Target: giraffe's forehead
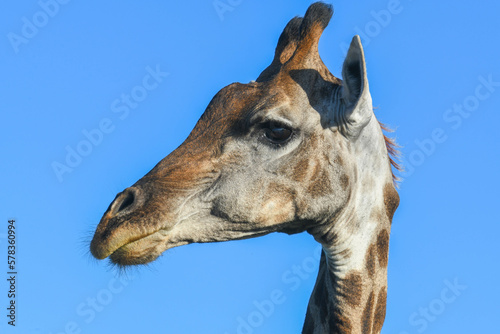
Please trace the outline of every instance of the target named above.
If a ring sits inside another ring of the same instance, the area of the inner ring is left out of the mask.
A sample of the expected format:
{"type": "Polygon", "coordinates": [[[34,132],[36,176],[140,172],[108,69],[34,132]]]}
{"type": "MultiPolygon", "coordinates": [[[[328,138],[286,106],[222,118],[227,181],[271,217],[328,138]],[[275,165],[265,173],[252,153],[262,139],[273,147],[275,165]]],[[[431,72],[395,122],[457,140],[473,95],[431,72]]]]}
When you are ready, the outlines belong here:
{"type": "Polygon", "coordinates": [[[253,124],[268,121],[278,121],[293,128],[302,126],[313,127],[320,124],[320,116],[311,106],[305,92],[295,83],[275,80],[263,83],[251,82],[247,84],[234,83],[221,89],[214,97],[201,117],[190,136],[192,139],[201,137],[212,141],[244,132],[253,124]]]}
{"type": "Polygon", "coordinates": [[[234,83],[223,88],[215,95],[211,101],[195,127],[192,134],[196,135],[200,132],[204,132],[209,129],[213,131],[220,130],[225,130],[237,123],[245,120],[254,108],[261,103],[265,96],[264,92],[260,85],[251,83],[247,84],[234,83]]]}
{"type": "Polygon", "coordinates": [[[250,121],[255,115],[257,111],[276,107],[280,102],[280,96],[269,89],[268,85],[254,82],[248,84],[234,83],[225,87],[218,92],[211,101],[195,127],[190,137],[197,137],[201,134],[209,134],[223,136],[240,131],[247,126],[250,121]]]}

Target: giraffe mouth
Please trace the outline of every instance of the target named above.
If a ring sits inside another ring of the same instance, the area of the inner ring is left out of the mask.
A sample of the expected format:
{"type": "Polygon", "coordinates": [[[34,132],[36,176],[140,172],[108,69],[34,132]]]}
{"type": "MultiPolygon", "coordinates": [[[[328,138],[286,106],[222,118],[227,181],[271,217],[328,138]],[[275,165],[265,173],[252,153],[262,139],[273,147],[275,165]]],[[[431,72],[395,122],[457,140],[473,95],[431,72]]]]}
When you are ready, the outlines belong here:
{"type": "Polygon", "coordinates": [[[146,264],[155,260],[166,250],[186,243],[171,243],[168,236],[169,229],[160,229],[160,230],[141,238],[129,242],[119,247],[110,254],[109,258],[112,263],[121,266],[144,264],[146,264]]]}

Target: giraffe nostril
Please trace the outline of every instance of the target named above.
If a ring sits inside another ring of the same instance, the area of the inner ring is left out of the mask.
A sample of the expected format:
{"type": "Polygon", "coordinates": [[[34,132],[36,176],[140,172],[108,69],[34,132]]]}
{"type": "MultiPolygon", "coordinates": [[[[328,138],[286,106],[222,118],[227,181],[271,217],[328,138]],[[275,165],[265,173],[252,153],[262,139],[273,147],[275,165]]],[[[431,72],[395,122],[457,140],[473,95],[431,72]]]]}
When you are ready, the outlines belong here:
{"type": "Polygon", "coordinates": [[[136,200],[136,192],[134,188],[128,188],[115,200],[114,207],[114,214],[117,214],[125,210],[133,205],[136,200]]]}

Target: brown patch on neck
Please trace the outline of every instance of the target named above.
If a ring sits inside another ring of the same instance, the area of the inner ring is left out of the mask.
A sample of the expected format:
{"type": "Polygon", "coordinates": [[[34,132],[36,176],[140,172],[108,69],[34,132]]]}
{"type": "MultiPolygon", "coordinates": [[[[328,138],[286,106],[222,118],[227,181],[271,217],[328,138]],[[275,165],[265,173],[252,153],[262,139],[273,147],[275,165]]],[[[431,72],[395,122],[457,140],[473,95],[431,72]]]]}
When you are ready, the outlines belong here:
{"type": "Polygon", "coordinates": [[[382,268],[386,268],[388,264],[389,239],[389,234],[387,230],[383,230],[378,234],[377,239],[377,251],[378,255],[379,263],[382,268]]]}
{"type": "Polygon", "coordinates": [[[363,283],[362,277],[359,272],[354,271],[350,273],[343,279],[339,282],[338,291],[339,295],[345,300],[347,304],[353,307],[359,306],[361,303],[363,283]]]}
{"type": "Polygon", "coordinates": [[[362,315],[361,322],[362,333],[364,334],[368,334],[372,333],[372,320],[374,304],[374,294],[375,293],[371,292],[368,298],[368,300],[362,315]]]}
{"type": "Polygon", "coordinates": [[[368,273],[371,278],[374,276],[376,267],[376,252],[375,245],[371,244],[368,249],[365,259],[365,266],[368,273]]]}
{"type": "Polygon", "coordinates": [[[302,334],[323,333],[328,333],[349,334],[353,333],[353,328],[352,319],[344,313],[345,308],[350,309],[354,307],[360,307],[362,304],[362,291],[363,285],[361,272],[356,271],[352,271],[343,279],[339,279],[329,270],[324,251],[321,256],[320,265],[318,276],[310,302],[303,328],[302,334]],[[318,311],[318,315],[313,313],[318,311]],[[328,294],[333,293],[333,295],[328,294]]]}
{"type": "Polygon", "coordinates": [[[392,223],[393,216],[399,204],[400,199],[399,195],[392,184],[386,184],[384,187],[384,202],[386,210],[387,217],[388,217],[390,222],[392,223]]]}
{"type": "Polygon", "coordinates": [[[380,291],[377,298],[377,305],[375,311],[373,322],[373,326],[372,333],[375,334],[379,334],[382,329],[383,324],[385,319],[386,311],[386,307],[387,291],[386,287],[383,287],[380,291]]]}
{"type": "Polygon", "coordinates": [[[352,325],[350,320],[346,317],[342,315],[338,315],[334,316],[331,316],[329,320],[330,320],[330,333],[347,334],[351,334],[352,332],[352,325]]]}

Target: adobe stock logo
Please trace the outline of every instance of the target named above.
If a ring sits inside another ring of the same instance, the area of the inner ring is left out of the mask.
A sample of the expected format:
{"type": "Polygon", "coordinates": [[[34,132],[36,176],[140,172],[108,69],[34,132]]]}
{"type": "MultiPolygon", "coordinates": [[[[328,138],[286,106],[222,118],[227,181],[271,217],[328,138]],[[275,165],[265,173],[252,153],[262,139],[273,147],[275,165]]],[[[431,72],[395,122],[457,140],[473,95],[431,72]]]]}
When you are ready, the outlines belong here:
{"type": "Polygon", "coordinates": [[[85,326],[93,322],[97,317],[98,319],[100,313],[111,307],[112,302],[116,300],[121,293],[126,289],[135,278],[132,275],[131,277],[113,278],[109,280],[106,286],[95,293],[89,296],[83,301],[76,306],[75,314],[79,317],[74,317],[65,324],[62,329],[56,331],[56,332],[51,331],[47,334],[80,334],[89,331],[85,331],[85,326]]]}
{"type": "MultiPolygon", "coordinates": [[[[318,268],[323,246],[319,245],[315,249],[313,254],[304,258],[300,263],[292,266],[281,275],[281,282],[287,286],[287,289],[274,289],[268,294],[268,298],[253,301],[252,311],[245,315],[241,315],[236,318],[236,330],[230,333],[243,334],[253,334],[258,332],[258,328],[262,327],[266,322],[275,312],[278,308],[288,300],[291,293],[298,290],[307,280],[314,278],[313,274],[318,268]]],[[[231,334],[226,331],[225,334],[231,334]]]]}
{"type": "MultiPolygon", "coordinates": [[[[113,121],[113,118],[105,117],[100,120],[95,128],[80,130],[84,138],[74,145],[65,145],[66,156],[64,160],[51,162],[51,166],[59,182],[63,182],[65,174],[71,173],[83,162],[84,158],[89,156],[95,148],[102,144],[106,136],[112,133],[116,128],[117,121],[113,121]]],[[[131,89],[129,93],[123,93],[117,98],[110,103],[110,110],[117,116],[120,121],[123,121],[129,117],[131,111],[139,107],[140,103],[144,101],[148,96],[150,92],[158,88],[160,84],[170,74],[161,70],[158,64],[155,69],[149,66],[145,67],[146,73],[142,79],[141,84],[136,85],[131,89]]]]}
{"type": "Polygon", "coordinates": [[[7,33],[7,37],[15,53],[19,53],[21,45],[28,44],[30,40],[37,36],[41,28],[45,27],[50,21],[53,18],[59,13],[60,5],[64,5],[70,2],[70,0],[40,0],[38,3],[40,10],[36,12],[29,18],[24,15],[21,19],[22,23],[23,23],[19,34],[12,32],[7,33]]]}
{"type": "Polygon", "coordinates": [[[445,110],[442,115],[442,118],[447,127],[435,127],[426,138],[414,140],[415,147],[406,157],[402,157],[401,161],[405,167],[405,172],[404,177],[407,178],[411,176],[417,168],[423,165],[427,159],[435,153],[440,145],[447,141],[451,134],[461,128],[465,120],[477,113],[483,103],[492,97],[498,90],[500,86],[500,81],[496,81],[491,74],[484,76],[482,75],[478,76],[478,82],[471,94],[464,97],[459,101],[453,104],[453,106],[445,110]]]}
{"type": "Polygon", "coordinates": [[[468,288],[468,286],[460,283],[456,277],[453,281],[447,279],[443,281],[444,285],[440,292],[439,296],[433,299],[423,307],[419,307],[418,312],[413,312],[409,317],[408,321],[412,329],[408,331],[400,331],[399,334],[423,333],[432,326],[430,325],[435,322],[449,309],[468,288]]]}
{"type": "MultiPolygon", "coordinates": [[[[382,31],[390,25],[394,17],[400,15],[403,11],[405,7],[400,0],[389,0],[387,4],[385,9],[375,10],[371,10],[370,13],[372,20],[368,21],[365,25],[361,27],[357,26],[354,27],[354,32],[361,37],[362,43],[365,48],[378,36],[382,33],[382,31]]],[[[339,46],[345,56],[349,48],[349,43],[343,42],[339,46]]]]}
{"type": "Polygon", "coordinates": [[[216,12],[219,17],[220,21],[224,21],[225,17],[225,13],[230,12],[231,12],[243,2],[243,0],[213,0],[212,4],[216,12]]]}

